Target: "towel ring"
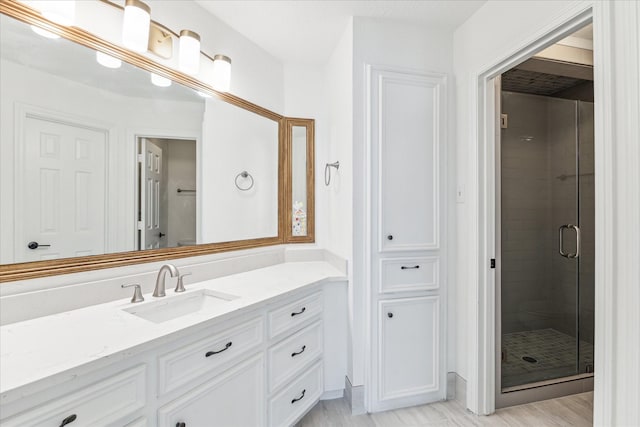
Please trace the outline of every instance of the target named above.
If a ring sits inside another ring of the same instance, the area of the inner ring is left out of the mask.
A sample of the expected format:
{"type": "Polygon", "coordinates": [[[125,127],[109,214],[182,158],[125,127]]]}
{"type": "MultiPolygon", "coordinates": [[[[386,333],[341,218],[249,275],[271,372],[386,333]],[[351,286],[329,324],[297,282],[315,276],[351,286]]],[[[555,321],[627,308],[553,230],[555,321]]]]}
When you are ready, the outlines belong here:
{"type": "Polygon", "coordinates": [[[235,176],[235,185],[239,190],[243,191],[247,191],[254,187],[254,180],[251,174],[250,174],[246,171],[244,171],[235,176]],[[246,178],[244,179],[249,178],[250,180],[250,185],[247,187],[242,187],[238,182],[239,177],[246,178]]]}
{"type": "Polygon", "coordinates": [[[331,177],[331,172],[330,167],[334,167],[337,171],[339,168],[339,161],[337,161],[333,163],[327,163],[325,167],[325,172],[324,177],[325,181],[325,185],[328,186],[330,185],[331,177]]]}

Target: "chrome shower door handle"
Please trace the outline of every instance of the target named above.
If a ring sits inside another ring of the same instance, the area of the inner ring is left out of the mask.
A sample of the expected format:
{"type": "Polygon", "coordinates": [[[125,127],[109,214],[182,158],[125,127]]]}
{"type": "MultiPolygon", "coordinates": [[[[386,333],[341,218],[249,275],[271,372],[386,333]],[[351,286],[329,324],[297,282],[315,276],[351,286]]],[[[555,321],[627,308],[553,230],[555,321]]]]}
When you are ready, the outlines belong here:
{"type": "Polygon", "coordinates": [[[563,249],[563,233],[564,229],[568,229],[570,225],[561,225],[558,230],[559,234],[559,254],[565,258],[569,258],[569,254],[564,252],[563,249]]]}
{"type": "Polygon", "coordinates": [[[580,230],[577,225],[570,224],[560,225],[559,229],[559,252],[561,256],[571,259],[578,258],[580,254],[580,249],[581,241],[580,230]],[[563,249],[564,249],[563,244],[563,231],[566,229],[573,229],[576,233],[576,248],[575,253],[565,253],[563,249]]]}
{"type": "Polygon", "coordinates": [[[581,236],[580,229],[577,225],[569,224],[568,227],[574,229],[576,233],[576,247],[575,252],[574,254],[570,254],[569,253],[568,258],[577,258],[580,256],[581,236]]]}

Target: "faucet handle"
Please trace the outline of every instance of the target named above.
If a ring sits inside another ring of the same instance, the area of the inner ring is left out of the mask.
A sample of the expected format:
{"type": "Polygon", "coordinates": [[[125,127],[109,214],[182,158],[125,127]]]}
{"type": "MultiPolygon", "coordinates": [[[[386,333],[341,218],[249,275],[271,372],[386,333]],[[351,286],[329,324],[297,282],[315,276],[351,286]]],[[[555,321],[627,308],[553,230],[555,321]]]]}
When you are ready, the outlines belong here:
{"type": "Polygon", "coordinates": [[[141,291],[141,286],[138,284],[128,284],[126,285],[121,285],[122,288],[134,287],[134,294],[131,300],[132,303],[136,303],[144,301],[144,298],[141,291]]]}
{"type": "Polygon", "coordinates": [[[183,279],[186,276],[192,275],[191,271],[190,273],[187,273],[180,275],[179,276],[175,290],[176,293],[184,292],[185,290],[183,279]]]}

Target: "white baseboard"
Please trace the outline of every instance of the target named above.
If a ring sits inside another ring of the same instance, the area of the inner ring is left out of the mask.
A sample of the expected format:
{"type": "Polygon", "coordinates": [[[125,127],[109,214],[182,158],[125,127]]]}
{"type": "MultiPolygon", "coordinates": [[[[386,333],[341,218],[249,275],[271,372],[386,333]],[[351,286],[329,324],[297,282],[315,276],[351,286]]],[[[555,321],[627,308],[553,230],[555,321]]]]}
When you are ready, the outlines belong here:
{"type": "Polygon", "coordinates": [[[345,377],[345,383],[344,396],[351,408],[352,415],[359,415],[367,413],[364,400],[364,386],[352,386],[352,385],[348,377],[345,377]]]}

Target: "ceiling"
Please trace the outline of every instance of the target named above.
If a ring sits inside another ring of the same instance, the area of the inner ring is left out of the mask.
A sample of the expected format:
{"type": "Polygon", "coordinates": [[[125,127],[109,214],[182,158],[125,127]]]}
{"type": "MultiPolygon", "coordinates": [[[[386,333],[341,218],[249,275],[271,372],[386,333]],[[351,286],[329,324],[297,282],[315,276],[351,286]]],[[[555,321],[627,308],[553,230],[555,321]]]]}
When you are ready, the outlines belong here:
{"type": "Polygon", "coordinates": [[[284,63],[292,63],[318,65],[326,63],[343,33],[350,16],[380,18],[453,30],[465,21],[484,4],[486,0],[394,0],[359,1],[317,0],[195,0],[203,7],[262,48],[284,63]]]}

